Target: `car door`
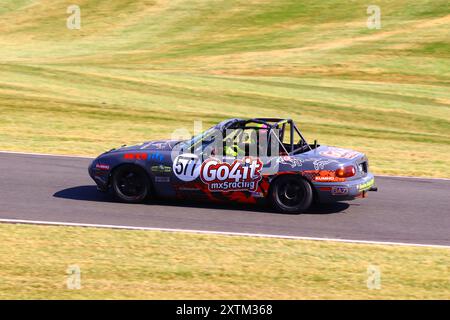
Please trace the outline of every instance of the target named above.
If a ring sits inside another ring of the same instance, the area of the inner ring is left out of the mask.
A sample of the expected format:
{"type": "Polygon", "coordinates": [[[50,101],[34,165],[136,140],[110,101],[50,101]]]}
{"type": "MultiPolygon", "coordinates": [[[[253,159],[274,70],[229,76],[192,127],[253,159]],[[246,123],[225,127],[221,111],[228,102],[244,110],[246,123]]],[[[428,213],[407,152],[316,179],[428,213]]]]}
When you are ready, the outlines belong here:
{"type": "Polygon", "coordinates": [[[172,184],[175,190],[176,198],[197,199],[211,198],[211,195],[208,189],[208,187],[201,179],[200,175],[203,164],[207,161],[215,157],[216,151],[214,145],[216,142],[222,144],[221,140],[216,138],[219,135],[207,135],[199,141],[196,141],[194,145],[187,146],[179,155],[174,158],[172,166],[173,180],[172,184]]]}

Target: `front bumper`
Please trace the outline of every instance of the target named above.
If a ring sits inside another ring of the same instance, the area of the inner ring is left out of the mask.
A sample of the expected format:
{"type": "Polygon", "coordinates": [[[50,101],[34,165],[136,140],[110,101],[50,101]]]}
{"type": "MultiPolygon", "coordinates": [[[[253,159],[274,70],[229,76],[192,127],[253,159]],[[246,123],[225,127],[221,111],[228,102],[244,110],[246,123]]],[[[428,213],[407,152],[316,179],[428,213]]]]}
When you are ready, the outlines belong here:
{"type": "Polygon", "coordinates": [[[329,183],[313,183],[316,190],[319,202],[332,202],[341,201],[352,200],[356,198],[366,198],[369,191],[377,191],[378,189],[375,183],[375,179],[373,174],[369,173],[364,177],[350,181],[335,183],[337,182],[329,183]]]}
{"type": "Polygon", "coordinates": [[[97,186],[97,189],[101,191],[106,191],[108,190],[109,180],[109,170],[104,170],[97,168],[98,161],[94,160],[90,165],[88,169],[89,174],[92,179],[93,179],[97,186]]]}

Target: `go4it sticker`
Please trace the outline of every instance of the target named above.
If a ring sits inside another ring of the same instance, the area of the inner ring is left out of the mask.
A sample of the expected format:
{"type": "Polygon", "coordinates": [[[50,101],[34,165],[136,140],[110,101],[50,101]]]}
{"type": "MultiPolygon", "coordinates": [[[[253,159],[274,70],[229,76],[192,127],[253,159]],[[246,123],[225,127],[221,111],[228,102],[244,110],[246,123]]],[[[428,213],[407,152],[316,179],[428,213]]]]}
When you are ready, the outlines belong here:
{"type": "Polygon", "coordinates": [[[247,157],[240,160],[236,159],[233,163],[229,164],[213,158],[205,161],[201,166],[200,177],[203,182],[208,185],[208,189],[213,192],[244,191],[255,192],[262,177],[261,175],[262,163],[259,159],[252,159],[251,157],[247,157]]]}

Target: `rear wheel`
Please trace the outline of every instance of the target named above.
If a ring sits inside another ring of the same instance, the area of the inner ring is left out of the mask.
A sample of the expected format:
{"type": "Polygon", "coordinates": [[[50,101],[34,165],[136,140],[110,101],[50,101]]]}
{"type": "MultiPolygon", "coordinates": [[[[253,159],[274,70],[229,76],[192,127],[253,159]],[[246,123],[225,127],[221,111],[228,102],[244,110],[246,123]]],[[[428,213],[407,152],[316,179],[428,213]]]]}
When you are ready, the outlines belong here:
{"type": "Polygon", "coordinates": [[[143,169],[134,165],[125,165],[118,168],[113,172],[112,179],[112,186],[115,196],[120,200],[124,202],[131,203],[139,203],[144,201],[150,194],[150,183],[147,175],[143,169]]]}
{"type": "Polygon", "coordinates": [[[271,199],[273,205],[278,211],[286,213],[300,213],[306,211],[311,205],[313,198],[313,191],[311,185],[305,180],[293,175],[287,175],[280,177],[274,181],[271,190],[271,199]]]}

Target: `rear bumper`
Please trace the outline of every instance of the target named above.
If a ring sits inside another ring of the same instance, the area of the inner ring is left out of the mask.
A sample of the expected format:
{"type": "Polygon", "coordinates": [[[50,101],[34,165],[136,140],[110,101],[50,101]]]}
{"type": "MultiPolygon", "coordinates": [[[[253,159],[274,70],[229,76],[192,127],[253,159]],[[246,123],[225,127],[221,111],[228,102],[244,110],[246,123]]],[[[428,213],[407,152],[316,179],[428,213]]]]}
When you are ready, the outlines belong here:
{"type": "Polygon", "coordinates": [[[375,179],[372,173],[368,173],[366,176],[355,180],[345,182],[321,183],[313,183],[314,187],[315,187],[319,202],[328,202],[345,201],[352,200],[356,198],[363,198],[367,197],[369,191],[377,191],[378,189],[375,183],[375,179]]]}

